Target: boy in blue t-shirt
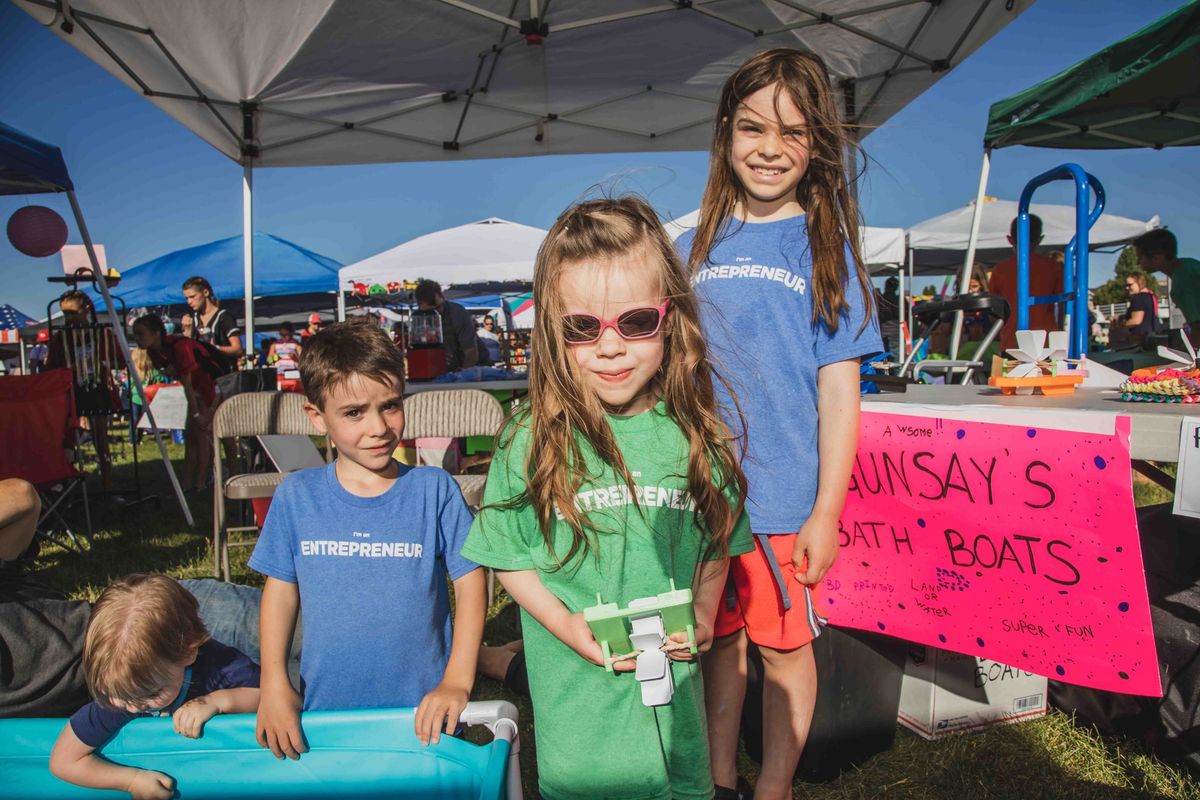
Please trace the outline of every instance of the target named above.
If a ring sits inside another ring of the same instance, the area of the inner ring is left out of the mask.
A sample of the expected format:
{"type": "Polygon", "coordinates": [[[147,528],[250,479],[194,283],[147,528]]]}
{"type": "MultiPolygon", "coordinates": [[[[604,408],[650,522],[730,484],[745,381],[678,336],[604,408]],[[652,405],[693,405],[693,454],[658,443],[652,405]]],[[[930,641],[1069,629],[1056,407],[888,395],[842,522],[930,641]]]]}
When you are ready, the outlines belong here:
{"type": "Polygon", "coordinates": [[[416,733],[423,743],[437,742],[441,731],[453,732],[473,686],[486,609],[483,569],[459,554],[472,520],[457,484],[444,469],[402,466],[392,458],[404,428],[402,355],[381,329],[369,323],[349,322],[327,327],[306,340],[299,369],[315,429],[328,436],[339,455],[333,465],[291,473],[277,490],[249,566],[267,576],[261,607],[262,694],[257,725],[258,742],[279,757],[297,758],[305,750],[298,713],[303,710],[416,707],[416,733]],[[300,606],[304,608],[300,694],[292,686],[285,667],[300,606]],[[456,604],[452,629],[446,574],[454,583],[456,604]]]}
{"type": "Polygon", "coordinates": [[[135,800],[168,800],[175,795],[175,780],[164,773],[124,766],[97,756],[94,752],[115,736],[121,728],[139,716],[171,715],[176,733],[192,738],[200,737],[205,723],[217,714],[254,712],[259,698],[259,668],[248,656],[211,638],[200,618],[197,600],[176,581],[163,575],[135,574],[107,586],[93,608],[85,636],[82,666],[93,700],[70,717],[54,746],[49,761],[50,772],[60,779],[80,786],[129,792],[135,800]]]}

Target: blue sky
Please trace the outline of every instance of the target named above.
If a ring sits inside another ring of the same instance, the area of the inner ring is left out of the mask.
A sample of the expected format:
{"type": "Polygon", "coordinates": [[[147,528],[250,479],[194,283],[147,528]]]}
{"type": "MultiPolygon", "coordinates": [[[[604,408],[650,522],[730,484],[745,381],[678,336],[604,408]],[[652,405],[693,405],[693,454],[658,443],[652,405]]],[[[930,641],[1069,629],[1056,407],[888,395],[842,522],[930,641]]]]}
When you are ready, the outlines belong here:
{"type": "MultiPolygon", "coordinates": [[[[0,120],[63,149],[93,238],[106,245],[110,264],[126,269],[168,252],[241,233],[241,169],[9,3],[0,4],[0,120]]],[[[342,167],[262,169],[255,173],[255,227],[348,264],[424,233],[493,215],[546,228],[566,205],[597,185],[642,192],[665,214],[678,215],[697,207],[708,164],[704,153],[579,156],[342,167]]],[[[864,142],[871,161],[860,195],[867,224],[905,227],[973,200],[980,166],[982,134],[990,104],[1030,86],[1179,7],[1180,0],[1042,0],[864,142]]],[[[1016,147],[995,153],[988,194],[1014,200],[1028,179],[1065,161],[1077,161],[1106,185],[1110,213],[1144,219],[1156,214],[1177,233],[1183,254],[1200,254],[1200,147],[1169,150],[1069,151],[1016,147]]],[[[37,260],[20,255],[6,240],[0,241],[0,299],[38,318],[60,289],[44,278],[62,272],[57,257],[37,260]]],[[[2,219],[27,202],[48,205],[70,218],[65,196],[0,197],[2,219]]],[[[1093,257],[1092,285],[1110,278],[1115,255],[1093,257]]],[[[1039,190],[1038,202],[1070,202],[1066,183],[1039,190]]]]}

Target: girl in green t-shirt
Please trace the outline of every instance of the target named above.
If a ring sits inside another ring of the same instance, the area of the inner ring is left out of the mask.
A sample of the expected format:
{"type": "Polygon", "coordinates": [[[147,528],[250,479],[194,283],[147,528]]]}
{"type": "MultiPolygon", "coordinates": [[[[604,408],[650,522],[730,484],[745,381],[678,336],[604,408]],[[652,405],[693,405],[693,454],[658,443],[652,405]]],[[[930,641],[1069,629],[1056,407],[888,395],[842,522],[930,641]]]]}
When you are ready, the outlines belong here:
{"type": "Polygon", "coordinates": [[[670,582],[693,590],[697,649],[708,650],[730,556],[753,549],[743,510],[745,482],[731,438],[717,415],[713,383],[719,379],[708,361],[694,295],[671,242],[651,207],[637,198],[586,202],[564,211],[549,232],[535,265],[534,293],[538,300],[528,406],[514,416],[501,436],[488,478],[484,502],[462,555],[498,570],[499,581],[521,607],[526,659],[535,714],[540,791],[545,798],[711,798],[713,793],[705,725],[703,685],[697,663],[686,648],[669,652],[676,693],[670,705],[643,706],[632,655],[615,661],[612,675],[581,611],[601,600],[620,604],[669,590],[670,582]]]}

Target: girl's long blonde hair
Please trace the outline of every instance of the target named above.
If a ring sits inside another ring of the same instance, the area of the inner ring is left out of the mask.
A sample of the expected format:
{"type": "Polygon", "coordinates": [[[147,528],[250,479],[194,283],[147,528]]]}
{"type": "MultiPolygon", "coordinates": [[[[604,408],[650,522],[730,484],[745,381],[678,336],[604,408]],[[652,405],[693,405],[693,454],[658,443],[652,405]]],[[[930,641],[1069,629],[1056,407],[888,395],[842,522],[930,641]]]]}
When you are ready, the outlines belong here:
{"type": "Polygon", "coordinates": [[[688,265],[693,273],[701,269],[720,240],[730,234],[729,223],[738,203],[746,201],[746,194],[733,169],[730,157],[734,117],[740,105],[755,92],[773,85],[787,94],[805,117],[810,161],[796,189],[796,199],[805,211],[813,264],[813,323],[822,322],[833,332],[838,329],[839,319],[850,307],[844,296],[851,269],[856,273],[865,309],[864,326],[871,320],[872,293],[869,278],[864,268],[859,237],[859,216],[857,204],[849,188],[854,177],[847,174],[845,151],[859,146],[846,130],[841,119],[839,96],[832,88],[824,62],[816,54],[785,48],[766,50],[749,59],[726,80],[717,108],[710,158],[710,168],[688,265]],[[847,265],[847,249],[854,263],[847,265]]]}
{"type": "Polygon", "coordinates": [[[528,411],[507,427],[507,445],[519,425],[530,430],[530,443],[525,465],[526,490],[513,504],[531,503],[537,514],[540,530],[554,558],[563,566],[591,547],[587,514],[575,504],[575,495],[586,481],[600,476],[589,474],[579,436],[636,496],[633,480],[615,440],[601,401],[585,384],[563,330],[564,306],[560,287],[564,271],[587,262],[605,262],[619,269],[622,262],[652,270],[663,297],[672,301],[663,324],[664,341],[663,362],[655,381],[669,416],[677,423],[689,445],[686,478],[698,524],[707,536],[707,553],[723,555],[744,505],[747,484],[729,433],[718,417],[713,381],[721,380],[708,361],[695,296],[672,243],[652,208],[638,197],[587,201],[566,210],[555,222],[538,252],[533,280],[537,311],[532,337],[528,411]],[[553,551],[553,526],[558,514],[573,532],[572,545],[564,555],[553,551]]]}

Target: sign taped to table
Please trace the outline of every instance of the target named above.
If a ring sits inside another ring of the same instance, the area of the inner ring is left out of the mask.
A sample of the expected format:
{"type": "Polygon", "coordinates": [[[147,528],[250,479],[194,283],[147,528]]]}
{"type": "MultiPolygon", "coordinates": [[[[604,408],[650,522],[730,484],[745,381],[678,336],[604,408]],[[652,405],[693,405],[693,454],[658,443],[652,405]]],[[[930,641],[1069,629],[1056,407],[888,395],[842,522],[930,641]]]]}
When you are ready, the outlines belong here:
{"type": "Polygon", "coordinates": [[[1140,695],[1162,696],[1132,492],[1128,417],[1116,416],[1113,434],[1083,433],[1040,428],[863,412],[858,450],[845,509],[839,522],[840,556],[821,587],[817,608],[835,624],[872,631],[995,660],[1066,682],[1140,695]]]}

